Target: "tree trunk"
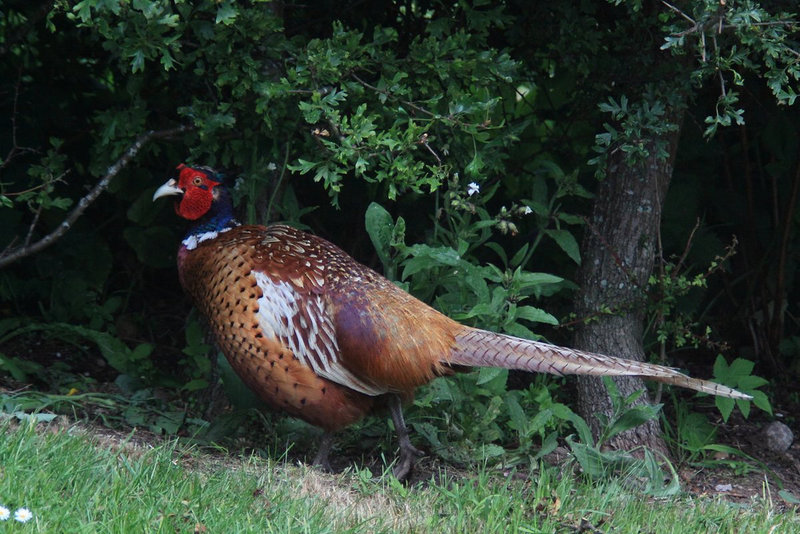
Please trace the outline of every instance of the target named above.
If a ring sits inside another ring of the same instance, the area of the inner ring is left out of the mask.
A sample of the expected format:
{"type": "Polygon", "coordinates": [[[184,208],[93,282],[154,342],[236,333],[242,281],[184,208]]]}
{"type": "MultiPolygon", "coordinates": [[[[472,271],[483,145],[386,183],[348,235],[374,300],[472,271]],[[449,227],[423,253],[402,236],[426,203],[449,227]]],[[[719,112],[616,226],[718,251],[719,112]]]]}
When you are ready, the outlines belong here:
{"type": "MultiPolygon", "coordinates": [[[[658,248],[657,240],[663,203],[672,174],[675,150],[681,129],[677,128],[660,139],[647,142],[650,154],[643,162],[633,165],[628,162],[624,151],[617,150],[609,156],[606,176],[599,185],[590,224],[586,229],[582,245],[582,265],[578,275],[578,283],[581,288],[576,297],[575,307],[578,318],[586,320],[575,329],[574,348],[640,360],[645,358],[642,339],[646,309],[647,282],[653,268],[658,248]],[[658,141],[666,144],[667,158],[658,157],[655,146],[658,141]]],[[[602,426],[596,414],[612,415],[611,399],[600,378],[578,377],[578,412],[587,420],[595,437],[601,434],[602,426]]],[[[653,420],[617,436],[603,445],[613,448],[628,449],[643,445],[658,451],[667,452],[658,421],[653,420]]],[[[622,377],[615,380],[622,398],[646,387],[639,377],[622,377]]],[[[680,125],[681,111],[664,118],[680,125]]],[[[650,402],[646,393],[636,403],[650,402]]]]}

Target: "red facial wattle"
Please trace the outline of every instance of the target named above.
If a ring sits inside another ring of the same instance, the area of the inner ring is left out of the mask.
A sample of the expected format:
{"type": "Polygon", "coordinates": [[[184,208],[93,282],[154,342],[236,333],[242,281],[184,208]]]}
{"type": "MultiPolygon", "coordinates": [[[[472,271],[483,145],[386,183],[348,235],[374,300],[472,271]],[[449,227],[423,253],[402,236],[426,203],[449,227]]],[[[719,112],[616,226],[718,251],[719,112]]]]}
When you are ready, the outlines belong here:
{"type": "Polygon", "coordinates": [[[177,214],[186,219],[191,220],[197,220],[207,213],[211,207],[213,200],[213,188],[221,183],[211,180],[206,172],[182,165],[177,168],[180,170],[177,186],[185,192],[176,203],[175,208],[177,214]]]}

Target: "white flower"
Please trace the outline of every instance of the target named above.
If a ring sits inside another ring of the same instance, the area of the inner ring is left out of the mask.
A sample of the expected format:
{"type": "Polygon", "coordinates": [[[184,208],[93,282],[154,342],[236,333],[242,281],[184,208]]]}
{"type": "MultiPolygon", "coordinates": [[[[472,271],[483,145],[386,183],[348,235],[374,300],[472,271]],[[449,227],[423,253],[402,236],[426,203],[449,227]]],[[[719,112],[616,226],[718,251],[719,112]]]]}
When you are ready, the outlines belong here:
{"type": "Polygon", "coordinates": [[[20,508],[16,510],[14,515],[14,519],[20,522],[26,522],[30,520],[33,516],[31,512],[26,508],[20,508]]]}
{"type": "Polygon", "coordinates": [[[5,507],[0,505],[0,521],[4,521],[8,519],[10,517],[10,513],[9,509],[5,507]]]}
{"type": "Polygon", "coordinates": [[[531,214],[533,210],[529,207],[531,206],[526,206],[523,213],[526,215],[531,214]]]}
{"type": "Polygon", "coordinates": [[[475,182],[470,182],[468,185],[467,192],[468,196],[472,196],[472,195],[480,192],[480,186],[475,182]]]}

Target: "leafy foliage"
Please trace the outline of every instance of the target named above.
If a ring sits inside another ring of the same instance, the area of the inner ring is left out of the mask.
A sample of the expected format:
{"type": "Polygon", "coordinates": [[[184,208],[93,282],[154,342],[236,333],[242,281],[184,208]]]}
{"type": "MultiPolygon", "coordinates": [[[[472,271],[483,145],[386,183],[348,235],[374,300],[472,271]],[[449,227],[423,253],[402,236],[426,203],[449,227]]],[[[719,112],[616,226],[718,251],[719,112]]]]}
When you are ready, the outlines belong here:
{"type": "MultiPolygon", "coordinates": [[[[76,349],[69,366],[100,358],[130,394],[165,385],[190,396],[210,385],[209,347],[182,297],[172,267],[180,230],[168,211],[151,202],[152,190],[164,170],[183,160],[224,167],[245,221],[283,220],[324,234],[367,263],[382,263],[385,275],[462,322],[526,337],[564,335],[552,329],[565,313],[575,267],[581,264],[578,244],[595,174],[604,174],[609,154],[619,150],[633,161],[671,149],[656,140],[677,127],[670,110],[694,105],[704,130],[681,151],[692,168],[683,182],[697,217],[709,217],[706,246],[685,258],[696,265],[710,265],[703,252],[721,253],[729,229],[744,212],[755,235],[743,240],[747,262],[719,267],[742,306],[741,320],[770,326],[765,346],[784,349],[772,363],[796,363],[797,324],[789,322],[796,241],[795,121],[775,119],[760,128],[757,147],[725,136],[724,126],[742,124],[746,101],[780,117],[797,98],[797,17],[748,2],[697,1],[649,6],[639,1],[596,3],[373,2],[355,9],[350,3],[318,2],[312,7],[280,3],[63,0],[45,5],[4,5],[0,26],[0,108],[9,119],[0,129],[0,251],[26,246],[57,228],[89,188],[143,131],[184,125],[191,129],[181,138],[149,145],[56,245],[0,271],[0,371],[20,381],[49,381],[68,364],[50,365],[49,356],[30,358],[17,348],[44,338],[76,349]],[[768,153],[763,179],[731,185],[723,199],[715,177],[720,166],[757,167],[768,153]],[[752,268],[766,251],[780,251],[779,272],[752,268]],[[748,166],[729,155],[721,165],[707,154],[748,154],[748,166]],[[754,77],[765,79],[769,99],[752,90],[754,77]],[[757,270],[764,284],[740,283],[757,270]],[[639,52],[663,47],[661,57],[639,52]],[[752,183],[776,184],[762,191],[752,183]],[[755,191],[744,200],[739,190],[755,191]],[[762,221],[781,221],[769,229],[762,221]]],[[[435,384],[421,393],[417,404],[444,411],[442,423],[412,422],[441,454],[460,459],[500,455],[499,444],[517,453],[514,463],[538,447],[545,452],[571,424],[587,447],[579,421],[544,380],[509,390],[506,373],[486,371],[435,384]]],[[[652,281],[660,296],[655,340],[691,341],[704,321],[702,298],[719,302],[719,286],[677,265],[652,281]]],[[[758,394],[756,406],[769,409],[752,368],[736,362],[714,366],[719,378],[758,394]]],[[[687,221],[665,217],[665,257],[676,250],[687,221]]],[[[608,423],[609,433],[652,414],[622,411],[608,423]]],[[[172,432],[182,423],[173,413],[159,427],[172,432]]]]}
{"type": "MultiPolygon", "coordinates": [[[[763,378],[752,374],[754,362],[738,358],[729,365],[722,356],[718,355],[714,365],[714,378],[721,383],[729,385],[743,392],[753,396],[753,404],[772,415],[771,406],[764,392],[755,389],[769,383],[763,378]]],[[[719,398],[715,398],[716,405],[722,414],[725,421],[731,414],[735,403],[745,417],[749,414],[750,406],[749,401],[719,398]]]]}

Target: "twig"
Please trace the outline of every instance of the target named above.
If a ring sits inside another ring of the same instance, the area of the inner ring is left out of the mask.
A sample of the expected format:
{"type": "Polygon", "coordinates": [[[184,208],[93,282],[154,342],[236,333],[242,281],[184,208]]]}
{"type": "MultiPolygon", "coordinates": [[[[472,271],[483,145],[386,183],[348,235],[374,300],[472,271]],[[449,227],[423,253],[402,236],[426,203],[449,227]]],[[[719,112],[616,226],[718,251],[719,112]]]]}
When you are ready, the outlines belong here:
{"type": "Polygon", "coordinates": [[[32,238],[34,232],[44,206],[45,205],[40,203],[35,213],[34,218],[30,225],[22,248],[28,247],[32,238]]]}
{"type": "Polygon", "coordinates": [[[437,161],[439,166],[442,167],[442,161],[438,154],[434,150],[428,143],[428,134],[424,133],[420,139],[419,143],[426,147],[435,158],[437,161]]]}
{"type": "MultiPolygon", "coordinates": [[[[757,22],[749,22],[745,24],[725,24],[725,16],[722,12],[714,24],[717,26],[717,33],[720,34],[727,29],[736,29],[744,27],[781,26],[793,27],[798,23],[793,20],[781,20],[757,22]]],[[[712,21],[698,22],[676,6],[664,0],[660,0],[660,3],[692,24],[692,27],[677,33],[673,33],[672,36],[677,37],[683,37],[700,31],[703,41],[705,38],[705,29],[712,21]]],[[[800,56],[800,52],[795,51],[787,47],[788,51],[796,55],[800,56]]]]}
{"type": "Polygon", "coordinates": [[[698,218],[692,230],[691,231],[682,254],[679,259],[673,272],[671,276],[671,280],[675,280],[683,265],[692,247],[694,238],[695,235],[700,226],[700,219],[698,218]]]}
{"type": "Polygon", "coordinates": [[[696,21],[690,17],[684,12],[678,8],[671,4],[663,0],[661,0],[661,3],[666,6],[671,10],[677,13],[691,23],[696,27],[697,25],[696,21]]]}
{"type": "Polygon", "coordinates": [[[433,119],[437,119],[445,121],[449,121],[453,124],[461,128],[465,128],[472,126],[480,130],[484,130],[489,129],[488,121],[480,124],[469,123],[460,120],[451,114],[446,116],[432,112],[415,104],[411,101],[400,98],[390,92],[389,90],[381,89],[367,82],[354,73],[350,75],[359,83],[365,87],[373,91],[381,94],[385,96],[389,99],[400,103],[412,109],[433,119]]]}
{"type": "Polygon", "coordinates": [[[285,153],[283,162],[279,176],[269,200],[264,218],[261,222],[263,224],[268,224],[270,222],[270,217],[274,200],[278,193],[282,184],[286,171],[290,153],[291,141],[287,141],[285,148],[285,153]]]}
{"type": "MultiPolygon", "coordinates": [[[[19,153],[26,152],[36,153],[35,149],[27,147],[19,147],[17,139],[17,126],[18,104],[21,82],[21,68],[18,73],[17,80],[15,84],[13,102],[11,116],[10,120],[11,124],[11,131],[12,145],[8,153],[0,165],[0,170],[6,167],[19,153]]],[[[2,184],[0,184],[0,191],[2,191],[2,184]]]]}
{"type": "MultiPolygon", "coordinates": [[[[721,93],[723,98],[727,96],[726,86],[723,74],[723,70],[718,68],[717,70],[719,76],[721,89],[721,93]]],[[[715,56],[719,58],[719,50],[717,41],[716,36],[712,35],[712,41],[714,49],[715,56]]]]}
{"type": "MultiPolygon", "coordinates": [[[[354,73],[351,73],[352,77],[363,86],[376,92],[384,95],[394,100],[399,101],[403,104],[421,113],[433,118],[438,118],[440,117],[436,114],[413,103],[413,102],[397,98],[397,97],[387,90],[382,90],[375,86],[370,84],[354,73]]],[[[457,123],[459,121],[453,121],[457,123]]]]}
{"type": "Polygon", "coordinates": [[[707,59],[707,55],[706,40],[705,32],[701,32],[701,44],[702,48],[701,57],[703,63],[706,63],[707,59]]]}
{"type": "Polygon", "coordinates": [[[30,245],[26,242],[23,246],[3,253],[0,257],[0,269],[20,259],[41,251],[51,245],[66,233],[87,208],[108,186],[111,180],[134,158],[141,148],[152,140],[158,138],[170,137],[187,131],[191,128],[186,125],[166,130],[154,131],[149,131],[139,136],[136,140],[113,165],[109,167],[101,180],[83,197],[79,201],[76,206],[67,216],[57,228],[47,235],[30,245]]]}

